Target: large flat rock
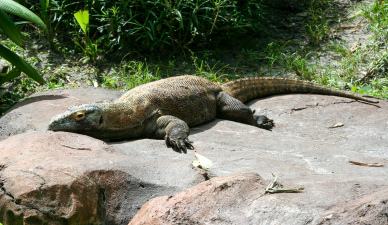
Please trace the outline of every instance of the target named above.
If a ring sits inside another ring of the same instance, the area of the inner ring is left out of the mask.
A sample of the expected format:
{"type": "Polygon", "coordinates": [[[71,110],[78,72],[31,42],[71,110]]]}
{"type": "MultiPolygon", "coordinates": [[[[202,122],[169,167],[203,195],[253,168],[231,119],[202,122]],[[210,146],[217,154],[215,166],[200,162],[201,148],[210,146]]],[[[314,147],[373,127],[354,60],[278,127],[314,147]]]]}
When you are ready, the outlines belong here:
{"type": "MultiPolygon", "coordinates": [[[[212,160],[214,164],[210,171],[211,176],[226,176],[239,172],[257,172],[267,184],[275,173],[280,182],[289,186],[304,186],[305,192],[294,194],[275,194],[249,205],[248,211],[251,224],[319,224],[330,209],[364,198],[374,192],[388,188],[388,102],[382,101],[379,108],[339,97],[312,95],[283,95],[251,102],[251,107],[275,120],[276,126],[272,132],[229,121],[219,120],[192,129],[191,139],[197,152],[212,160]],[[367,167],[350,164],[349,160],[367,163],[381,163],[385,167],[367,167]],[[329,128],[337,124],[344,125],[334,128],[329,128]]],[[[166,148],[162,140],[141,139],[110,143],[105,143],[83,135],[63,133],[53,133],[45,131],[51,117],[74,104],[114,99],[120,93],[88,88],[87,91],[67,90],[65,98],[53,99],[40,99],[26,104],[22,103],[0,119],[0,137],[4,139],[0,144],[1,183],[0,187],[0,220],[6,224],[37,224],[29,221],[60,221],[56,224],[102,224],[102,220],[109,224],[127,224],[142,204],[153,197],[161,195],[171,195],[201,182],[205,179],[190,165],[195,156],[191,150],[186,155],[176,153],[166,148]],[[60,199],[70,199],[84,192],[83,187],[94,201],[79,197],[74,198],[82,205],[88,205],[88,210],[78,210],[79,214],[71,214],[74,200],[67,200],[62,205],[60,199]],[[77,183],[85,184],[90,180],[94,181],[92,186],[82,185],[81,190],[77,183]],[[57,172],[66,171],[67,175],[57,172]],[[53,192],[61,194],[43,194],[53,192]],[[8,137],[23,132],[27,133],[8,137]]]]}

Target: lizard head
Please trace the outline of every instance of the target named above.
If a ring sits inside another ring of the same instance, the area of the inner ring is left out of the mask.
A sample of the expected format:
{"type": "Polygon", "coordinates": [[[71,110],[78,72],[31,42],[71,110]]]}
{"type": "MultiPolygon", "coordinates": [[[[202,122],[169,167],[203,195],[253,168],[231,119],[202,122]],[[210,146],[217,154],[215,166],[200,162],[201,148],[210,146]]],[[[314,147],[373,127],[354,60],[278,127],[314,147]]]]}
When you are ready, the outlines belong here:
{"type": "Polygon", "coordinates": [[[103,110],[101,106],[97,104],[86,104],[82,105],[70,107],[67,111],[52,118],[50,123],[48,129],[54,131],[65,131],[72,132],[83,133],[94,130],[99,128],[103,122],[103,110]]]}

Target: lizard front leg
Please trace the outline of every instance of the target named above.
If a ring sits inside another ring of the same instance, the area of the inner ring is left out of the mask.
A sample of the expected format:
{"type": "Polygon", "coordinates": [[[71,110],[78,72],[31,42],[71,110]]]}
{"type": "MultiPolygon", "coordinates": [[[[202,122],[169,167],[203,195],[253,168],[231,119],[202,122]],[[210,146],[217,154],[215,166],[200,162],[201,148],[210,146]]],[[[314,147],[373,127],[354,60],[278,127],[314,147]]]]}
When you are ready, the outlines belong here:
{"type": "Polygon", "coordinates": [[[157,128],[156,135],[160,137],[164,137],[167,147],[171,148],[175,151],[182,153],[186,153],[188,149],[194,149],[192,142],[188,140],[189,131],[189,127],[186,122],[176,117],[168,115],[159,117],[156,121],[157,128]]]}

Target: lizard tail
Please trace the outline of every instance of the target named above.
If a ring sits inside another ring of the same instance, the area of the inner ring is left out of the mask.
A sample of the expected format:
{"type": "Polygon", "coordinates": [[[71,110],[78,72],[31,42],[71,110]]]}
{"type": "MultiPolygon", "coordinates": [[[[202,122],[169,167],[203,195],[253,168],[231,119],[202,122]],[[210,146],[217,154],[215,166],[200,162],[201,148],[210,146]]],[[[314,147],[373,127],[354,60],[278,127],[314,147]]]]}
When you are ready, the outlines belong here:
{"type": "Polygon", "coordinates": [[[243,102],[246,102],[253,99],[273,95],[283,94],[300,93],[306,93],[337,96],[344,97],[360,101],[371,103],[378,103],[378,101],[369,99],[349,92],[336,90],[329,88],[317,85],[311,82],[303,81],[299,80],[282,78],[264,77],[252,77],[250,78],[244,78],[228,82],[222,85],[223,91],[236,98],[243,102]]]}

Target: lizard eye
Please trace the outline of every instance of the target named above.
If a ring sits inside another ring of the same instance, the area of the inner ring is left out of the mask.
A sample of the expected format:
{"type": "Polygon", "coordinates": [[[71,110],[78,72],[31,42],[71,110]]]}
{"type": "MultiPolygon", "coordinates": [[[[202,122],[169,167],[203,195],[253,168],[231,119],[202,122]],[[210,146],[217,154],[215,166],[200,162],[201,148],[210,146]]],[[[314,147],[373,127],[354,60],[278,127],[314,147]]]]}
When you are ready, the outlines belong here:
{"type": "Polygon", "coordinates": [[[85,117],[85,112],[83,111],[78,111],[80,112],[75,112],[77,113],[73,114],[73,119],[75,119],[77,121],[83,120],[85,117]]]}

